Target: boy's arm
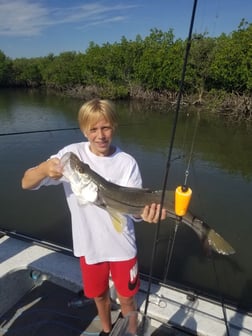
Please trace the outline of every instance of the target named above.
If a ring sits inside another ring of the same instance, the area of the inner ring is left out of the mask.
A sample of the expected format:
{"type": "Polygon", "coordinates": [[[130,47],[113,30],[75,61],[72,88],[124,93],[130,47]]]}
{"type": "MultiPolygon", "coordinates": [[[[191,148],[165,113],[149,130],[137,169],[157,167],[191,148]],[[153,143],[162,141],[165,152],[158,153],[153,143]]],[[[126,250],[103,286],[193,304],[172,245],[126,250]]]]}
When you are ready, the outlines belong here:
{"type": "Polygon", "coordinates": [[[21,184],[23,189],[31,189],[37,187],[42,180],[47,177],[49,177],[53,179],[58,179],[62,177],[62,169],[60,165],[60,160],[57,158],[53,158],[39,164],[38,166],[26,170],[22,179],[21,184]]]}

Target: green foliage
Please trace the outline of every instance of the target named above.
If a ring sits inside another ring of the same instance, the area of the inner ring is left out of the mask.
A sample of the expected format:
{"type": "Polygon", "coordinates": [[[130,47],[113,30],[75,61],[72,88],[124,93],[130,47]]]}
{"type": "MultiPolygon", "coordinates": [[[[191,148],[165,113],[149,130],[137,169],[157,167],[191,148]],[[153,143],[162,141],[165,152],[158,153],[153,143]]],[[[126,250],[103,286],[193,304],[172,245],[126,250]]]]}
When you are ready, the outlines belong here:
{"type": "Polygon", "coordinates": [[[37,59],[31,59],[21,58],[19,59],[15,59],[12,63],[12,73],[11,77],[13,81],[19,85],[28,86],[37,85],[41,80],[41,75],[39,69],[39,60],[37,59]]]}
{"type": "Polygon", "coordinates": [[[198,34],[193,36],[193,38],[189,58],[186,77],[186,85],[187,91],[196,92],[198,93],[200,98],[205,90],[206,89],[211,89],[211,80],[209,77],[209,73],[211,65],[213,61],[213,54],[215,49],[216,43],[216,39],[211,38],[207,37],[207,34],[202,35],[198,34]]]}
{"type": "Polygon", "coordinates": [[[0,86],[2,86],[7,85],[10,80],[9,76],[11,72],[10,70],[11,66],[11,61],[0,49],[0,86]]]}
{"type": "MultiPolygon", "coordinates": [[[[174,59],[174,51],[179,43],[174,43],[174,36],[172,30],[170,30],[166,33],[156,29],[152,29],[150,35],[146,37],[142,44],[142,53],[141,57],[135,67],[136,71],[136,79],[144,88],[152,90],[162,90],[166,89],[170,90],[174,89],[174,84],[174,80],[177,76],[171,72],[170,66],[174,59]]],[[[179,59],[175,59],[175,64],[180,63],[179,59]]],[[[175,89],[177,89],[176,84],[175,89]]]]}
{"type": "Polygon", "coordinates": [[[223,33],[218,39],[210,71],[211,76],[215,87],[221,87],[228,91],[235,91],[242,92],[251,91],[252,87],[252,74],[251,76],[252,68],[252,25],[242,20],[237,31],[235,31],[228,36],[223,33]]]}
{"type": "MultiPolygon", "coordinates": [[[[150,91],[163,92],[177,92],[179,88],[187,41],[179,39],[175,40],[172,28],[165,32],[155,28],[150,30],[150,34],[143,39],[139,34],[134,40],[127,40],[125,36],[118,42],[112,44],[106,43],[100,46],[91,41],[85,53],[65,52],[57,56],[51,54],[45,57],[28,59],[22,58],[10,61],[0,50],[0,85],[6,85],[10,84],[27,86],[42,85],[61,88],[69,88],[77,86],[84,87],[90,86],[99,88],[105,97],[124,97],[130,95],[135,87],[150,91]]],[[[252,88],[251,68],[252,64],[252,25],[242,20],[237,30],[228,35],[223,34],[216,38],[212,38],[205,34],[198,34],[193,36],[186,73],[184,89],[186,93],[197,93],[200,101],[204,93],[214,90],[236,91],[240,93],[250,93],[252,88]]]]}
{"type": "Polygon", "coordinates": [[[65,52],[56,57],[51,57],[47,58],[46,67],[42,69],[44,83],[49,86],[72,86],[82,82],[83,78],[82,77],[82,67],[84,55],[73,52],[65,52]]]}

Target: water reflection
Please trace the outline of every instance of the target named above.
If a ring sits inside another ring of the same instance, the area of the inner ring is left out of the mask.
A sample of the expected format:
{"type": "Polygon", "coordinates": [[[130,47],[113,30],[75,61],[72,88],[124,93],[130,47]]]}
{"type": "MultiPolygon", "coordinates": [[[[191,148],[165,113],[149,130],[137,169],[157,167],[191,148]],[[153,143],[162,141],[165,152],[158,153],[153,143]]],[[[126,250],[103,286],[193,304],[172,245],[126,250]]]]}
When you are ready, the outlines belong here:
{"type": "MultiPolygon", "coordinates": [[[[252,274],[250,263],[252,256],[250,245],[251,228],[252,170],[252,157],[251,153],[252,133],[236,126],[227,126],[221,122],[210,120],[201,115],[198,121],[196,113],[182,110],[180,116],[176,134],[175,145],[168,181],[168,189],[174,190],[177,185],[183,183],[190,153],[196,122],[198,122],[192,159],[189,171],[189,184],[193,191],[191,209],[197,216],[202,218],[225,238],[236,249],[236,255],[229,257],[213,256],[216,269],[214,273],[212,259],[207,258],[202,247],[195,234],[182,224],[179,228],[176,237],[174,250],[168,275],[168,280],[178,282],[182,285],[213,293],[237,301],[243,307],[251,308],[252,298],[251,282],[252,274]]],[[[63,132],[55,132],[8,136],[1,137],[0,149],[1,161],[1,225],[6,228],[18,231],[71,247],[71,234],[70,219],[61,188],[45,188],[37,192],[22,191],[20,185],[20,179],[25,169],[40,162],[63,146],[72,142],[82,141],[83,137],[77,129],[63,132]]],[[[159,190],[162,187],[174,114],[166,106],[161,107],[122,102],[116,102],[120,115],[120,129],[114,140],[125,150],[129,152],[138,160],[143,176],[144,186],[159,190]]],[[[77,126],[76,119],[77,112],[82,101],[43,95],[33,92],[7,91],[0,93],[0,133],[71,127],[77,126]]],[[[145,223],[136,223],[136,230],[141,271],[147,273],[149,271],[155,226],[145,223]]],[[[154,271],[156,277],[163,279],[165,268],[165,258],[170,235],[173,231],[174,223],[168,220],[161,224],[161,239],[158,247],[154,271]]]]}

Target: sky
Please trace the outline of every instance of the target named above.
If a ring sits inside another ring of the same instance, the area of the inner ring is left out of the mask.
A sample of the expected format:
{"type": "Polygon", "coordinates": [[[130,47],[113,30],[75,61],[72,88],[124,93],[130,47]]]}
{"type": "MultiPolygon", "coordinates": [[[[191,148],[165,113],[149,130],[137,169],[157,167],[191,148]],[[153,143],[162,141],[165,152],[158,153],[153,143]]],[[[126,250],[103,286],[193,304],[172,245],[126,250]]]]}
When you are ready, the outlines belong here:
{"type": "MultiPolygon", "coordinates": [[[[0,50],[7,56],[13,59],[22,57],[29,58],[46,56],[50,54],[58,55],[67,51],[85,52],[91,41],[101,46],[105,43],[111,43],[120,42],[123,36],[128,40],[134,40],[139,34],[143,39],[150,34],[151,29],[157,28],[165,32],[172,28],[175,38],[185,39],[188,35],[194,0],[58,0],[0,0],[0,50]]],[[[248,23],[252,23],[252,0],[198,0],[195,19],[193,29],[193,33],[201,34],[206,32],[211,36],[218,36],[222,33],[229,34],[238,28],[240,22],[244,18],[248,23]]]]}

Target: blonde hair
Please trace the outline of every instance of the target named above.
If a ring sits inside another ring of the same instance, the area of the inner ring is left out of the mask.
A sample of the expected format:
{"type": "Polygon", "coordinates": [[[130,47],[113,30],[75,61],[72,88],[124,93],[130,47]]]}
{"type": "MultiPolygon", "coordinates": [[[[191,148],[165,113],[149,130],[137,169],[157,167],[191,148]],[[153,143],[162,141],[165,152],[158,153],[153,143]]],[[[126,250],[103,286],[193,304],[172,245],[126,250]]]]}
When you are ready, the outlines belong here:
{"type": "Polygon", "coordinates": [[[82,105],[80,109],[78,114],[78,118],[79,126],[82,132],[84,133],[100,120],[102,117],[109,122],[113,130],[115,130],[118,124],[117,121],[117,117],[114,105],[113,103],[107,100],[103,100],[99,99],[96,98],[89,101],[82,105]]]}

